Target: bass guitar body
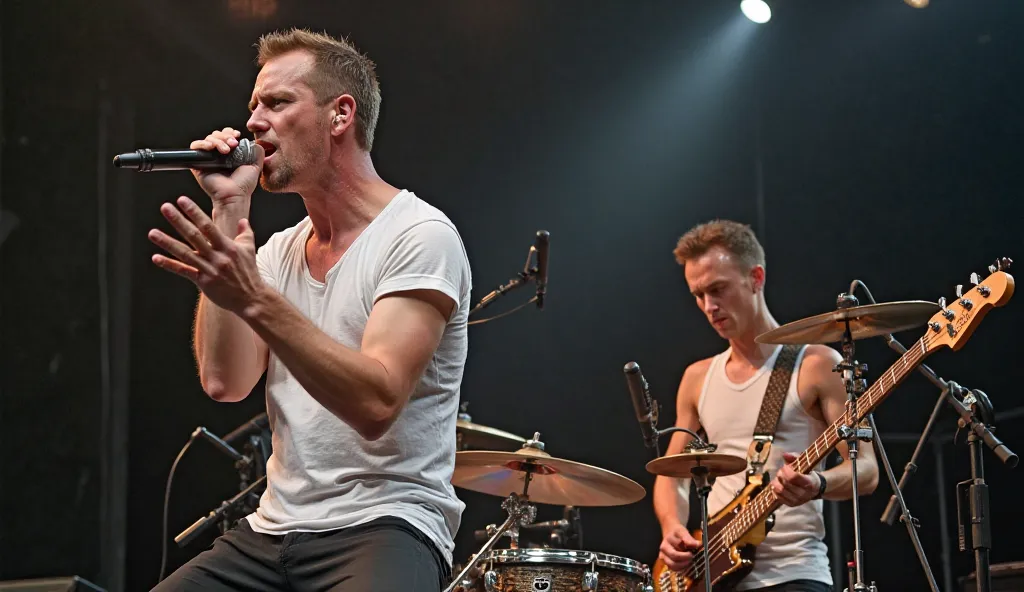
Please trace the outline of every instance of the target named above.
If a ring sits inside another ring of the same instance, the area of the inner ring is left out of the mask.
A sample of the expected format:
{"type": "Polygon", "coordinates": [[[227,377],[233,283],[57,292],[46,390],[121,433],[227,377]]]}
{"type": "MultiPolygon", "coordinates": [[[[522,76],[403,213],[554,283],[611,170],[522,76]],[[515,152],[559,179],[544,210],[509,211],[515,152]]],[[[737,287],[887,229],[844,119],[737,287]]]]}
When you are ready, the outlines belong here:
{"type": "MultiPolygon", "coordinates": [[[[713,592],[730,592],[753,569],[756,546],[763,541],[774,522],[774,516],[770,515],[755,526],[734,544],[729,546],[727,552],[713,555],[710,562],[710,572],[713,592]]],[[[652,571],[655,592],[702,592],[706,587],[703,571],[703,556],[695,552],[694,563],[690,568],[677,572],[670,570],[659,557],[652,571]]],[[[748,484],[730,503],[708,519],[710,535],[708,539],[714,541],[719,535],[764,486],[768,475],[748,477],[748,484]]],[[[704,542],[704,532],[695,529],[692,536],[704,542]]]]}

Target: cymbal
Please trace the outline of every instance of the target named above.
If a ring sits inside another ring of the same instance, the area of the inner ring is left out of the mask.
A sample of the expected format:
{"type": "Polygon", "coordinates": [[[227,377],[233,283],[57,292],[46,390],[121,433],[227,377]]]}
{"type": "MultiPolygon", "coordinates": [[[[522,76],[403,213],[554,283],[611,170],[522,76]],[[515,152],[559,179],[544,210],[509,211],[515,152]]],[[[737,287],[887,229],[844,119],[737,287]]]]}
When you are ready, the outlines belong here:
{"type": "Polygon", "coordinates": [[[708,477],[717,477],[729,475],[744,471],[747,466],[746,459],[739,457],[720,453],[702,452],[688,452],[660,457],[649,462],[646,466],[648,472],[658,475],[681,478],[688,478],[692,476],[691,471],[694,467],[700,466],[708,468],[708,477]]]}
{"type": "Polygon", "coordinates": [[[757,336],[754,341],[765,344],[827,344],[841,341],[848,319],[851,335],[854,340],[884,335],[925,325],[932,316],[940,310],[938,304],[924,301],[900,301],[894,302],[850,307],[794,321],[757,336]]]}
{"type": "Polygon", "coordinates": [[[458,419],[457,424],[457,450],[478,449],[516,451],[526,442],[525,438],[493,428],[462,419],[458,419]]]}
{"type": "Polygon", "coordinates": [[[524,491],[530,502],[566,506],[611,506],[629,504],[641,500],[646,492],[641,485],[619,474],[593,466],[553,457],[542,450],[525,447],[516,452],[484,451],[456,451],[456,465],[451,484],[464,489],[504,497],[514,493],[522,495],[524,491]],[[527,473],[531,476],[527,487],[526,482],[527,473]]]}

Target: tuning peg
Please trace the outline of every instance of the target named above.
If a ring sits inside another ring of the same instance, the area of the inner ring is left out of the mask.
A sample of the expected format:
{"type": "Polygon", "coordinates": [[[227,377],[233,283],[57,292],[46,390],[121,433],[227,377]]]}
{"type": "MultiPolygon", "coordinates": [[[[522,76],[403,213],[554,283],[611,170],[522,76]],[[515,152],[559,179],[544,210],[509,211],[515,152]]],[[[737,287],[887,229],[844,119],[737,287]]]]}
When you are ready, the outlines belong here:
{"type": "Polygon", "coordinates": [[[946,320],[951,320],[955,317],[955,313],[947,308],[946,301],[944,297],[940,297],[938,303],[941,309],[941,313],[946,320]]]}
{"type": "Polygon", "coordinates": [[[1010,268],[1012,264],[1012,259],[1004,257],[996,260],[994,264],[988,267],[990,273],[994,273],[997,271],[1004,271],[1010,268]]]}
{"type": "Polygon", "coordinates": [[[959,299],[963,297],[963,285],[961,284],[957,284],[955,290],[956,295],[959,299]]]}
{"type": "Polygon", "coordinates": [[[972,272],[970,277],[970,281],[971,285],[978,285],[980,282],[980,277],[976,272],[972,272]]]}

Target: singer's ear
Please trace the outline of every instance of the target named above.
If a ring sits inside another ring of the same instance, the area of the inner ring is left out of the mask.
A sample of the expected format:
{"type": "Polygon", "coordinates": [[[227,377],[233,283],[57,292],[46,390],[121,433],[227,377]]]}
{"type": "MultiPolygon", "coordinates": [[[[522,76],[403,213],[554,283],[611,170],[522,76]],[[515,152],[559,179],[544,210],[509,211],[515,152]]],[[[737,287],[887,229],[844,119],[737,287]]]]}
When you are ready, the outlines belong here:
{"type": "Polygon", "coordinates": [[[329,114],[331,118],[330,123],[332,135],[339,136],[345,132],[355,121],[356,103],[354,98],[347,93],[336,98],[333,103],[333,108],[329,114]]]}

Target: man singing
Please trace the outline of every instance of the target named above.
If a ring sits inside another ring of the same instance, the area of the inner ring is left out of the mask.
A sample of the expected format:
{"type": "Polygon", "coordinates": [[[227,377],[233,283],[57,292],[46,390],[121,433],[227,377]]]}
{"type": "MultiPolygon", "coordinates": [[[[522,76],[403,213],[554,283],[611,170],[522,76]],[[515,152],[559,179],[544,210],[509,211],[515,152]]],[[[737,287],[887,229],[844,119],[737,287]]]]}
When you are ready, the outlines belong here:
{"type": "MultiPolygon", "coordinates": [[[[193,172],[213,204],[210,218],[186,196],[160,209],[184,242],[152,229],[148,237],[168,254],[152,256],[156,266],[191,280],[201,291],[195,322],[194,344],[202,387],[214,400],[232,402],[245,399],[266,370],[266,400],[273,436],[273,453],[267,465],[267,487],[257,511],[156,587],[160,590],[440,590],[450,577],[454,535],[464,506],[449,483],[454,469],[457,407],[467,350],[467,324],[471,278],[467,255],[456,227],[440,210],[380,179],[370,156],[381,98],[373,63],[347,42],[300,29],[264,35],[258,45],[259,72],[249,104],[251,115],[246,126],[257,142],[257,163],[228,172],[193,172]],[[258,181],[266,191],[299,193],[309,215],[296,225],[277,233],[257,250],[248,220],[251,195],[258,181]]],[[[239,132],[227,127],[191,144],[191,148],[229,153],[238,145],[239,132]]]]}

